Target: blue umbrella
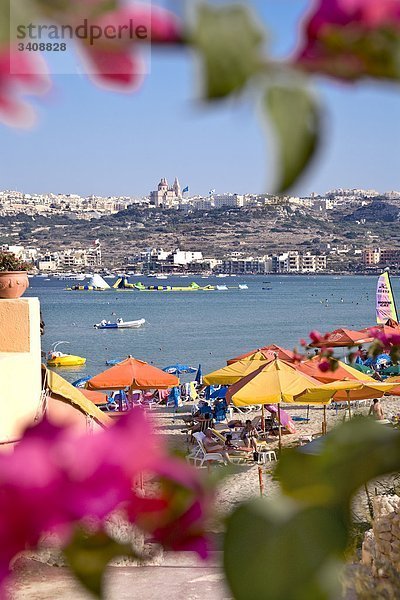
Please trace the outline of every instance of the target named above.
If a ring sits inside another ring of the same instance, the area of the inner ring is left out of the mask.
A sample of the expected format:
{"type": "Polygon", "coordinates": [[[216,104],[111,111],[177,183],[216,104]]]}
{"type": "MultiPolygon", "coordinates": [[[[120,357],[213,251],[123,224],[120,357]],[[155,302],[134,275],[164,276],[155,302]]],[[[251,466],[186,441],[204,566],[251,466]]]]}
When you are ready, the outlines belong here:
{"type": "Polygon", "coordinates": [[[229,389],[225,386],[223,386],[218,389],[213,391],[210,395],[210,398],[213,399],[225,399],[226,397],[227,389],[229,389]]]}
{"type": "Polygon", "coordinates": [[[207,385],[205,392],[205,398],[206,400],[210,400],[212,395],[215,391],[215,387],[212,385],[208,386],[207,385]]]}
{"type": "Polygon", "coordinates": [[[195,381],[200,385],[202,385],[203,381],[202,370],[201,365],[200,363],[195,377],[195,381]]]}
{"type": "Polygon", "coordinates": [[[174,364],[176,365],[171,365],[164,368],[163,369],[164,372],[175,375],[179,375],[183,373],[195,373],[196,369],[187,365],[179,364],[174,364]]]}

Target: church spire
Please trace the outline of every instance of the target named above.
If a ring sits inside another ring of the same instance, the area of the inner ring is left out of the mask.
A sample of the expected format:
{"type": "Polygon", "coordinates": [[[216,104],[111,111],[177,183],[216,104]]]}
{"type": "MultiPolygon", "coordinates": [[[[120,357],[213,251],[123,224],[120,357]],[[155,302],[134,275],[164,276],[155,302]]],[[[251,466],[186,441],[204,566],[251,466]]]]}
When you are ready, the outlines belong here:
{"type": "Polygon", "coordinates": [[[181,188],[180,185],[179,181],[177,177],[176,176],[174,182],[173,186],[173,190],[177,198],[181,198],[182,196],[181,188]]]}

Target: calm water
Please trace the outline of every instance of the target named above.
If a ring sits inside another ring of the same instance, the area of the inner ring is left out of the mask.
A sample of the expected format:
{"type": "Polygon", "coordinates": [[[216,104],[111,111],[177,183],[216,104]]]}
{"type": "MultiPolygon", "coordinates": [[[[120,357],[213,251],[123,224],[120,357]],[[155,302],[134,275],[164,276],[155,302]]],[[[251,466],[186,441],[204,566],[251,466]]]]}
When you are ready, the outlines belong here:
{"type": "MultiPolygon", "coordinates": [[[[178,362],[196,366],[201,362],[204,373],[224,365],[228,358],[270,343],[275,343],[292,349],[312,329],[325,331],[342,326],[357,327],[373,325],[375,321],[375,297],[376,277],[290,276],[265,276],[256,277],[193,279],[202,285],[213,284],[236,286],[240,283],[247,283],[249,290],[179,293],[145,293],[113,290],[104,292],[69,292],[64,289],[69,282],[39,278],[30,279],[30,287],[26,295],[39,297],[46,326],[46,331],[42,341],[43,349],[47,351],[57,340],[65,340],[71,343],[58,347],[62,351],[87,357],[85,367],[59,370],[68,380],[95,374],[105,369],[105,360],[125,357],[130,354],[161,367],[178,362]],[[92,326],[103,319],[113,320],[117,317],[129,320],[145,318],[147,322],[143,328],[136,330],[97,331],[92,326]],[[268,291],[261,287],[271,287],[268,291]]],[[[192,280],[171,278],[167,281],[141,278],[147,284],[187,285],[192,280]]],[[[400,281],[394,277],[393,284],[395,295],[400,298],[400,281]]]]}

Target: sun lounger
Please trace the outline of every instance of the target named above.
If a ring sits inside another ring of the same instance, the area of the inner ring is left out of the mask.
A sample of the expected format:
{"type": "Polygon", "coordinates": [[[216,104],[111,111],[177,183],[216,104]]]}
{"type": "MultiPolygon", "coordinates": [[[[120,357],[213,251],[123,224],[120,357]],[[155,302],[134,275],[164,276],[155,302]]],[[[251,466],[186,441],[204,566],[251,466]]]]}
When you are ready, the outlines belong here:
{"type": "Polygon", "coordinates": [[[192,463],[198,467],[203,467],[205,462],[217,462],[221,463],[226,464],[226,460],[224,458],[222,454],[215,452],[216,453],[207,452],[204,446],[203,441],[205,437],[204,433],[198,432],[193,434],[193,438],[197,441],[197,446],[186,458],[187,462],[192,463]]]}

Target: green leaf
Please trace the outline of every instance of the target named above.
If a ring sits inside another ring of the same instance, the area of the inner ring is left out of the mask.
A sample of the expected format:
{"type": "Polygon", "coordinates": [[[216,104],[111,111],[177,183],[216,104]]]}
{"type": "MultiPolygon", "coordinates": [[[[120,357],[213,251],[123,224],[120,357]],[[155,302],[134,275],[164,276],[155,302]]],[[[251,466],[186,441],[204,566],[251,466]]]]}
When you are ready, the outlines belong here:
{"type": "Polygon", "coordinates": [[[275,475],[280,481],[284,493],[309,504],[331,506],[349,504],[352,496],[361,486],[374,478],[400,470],[400,432],[385,427],[365,418],[355,418],[351,421],[335,428],[323,441],[318,455],[307,455],[298,450],[289,450],[281,456],[275,475]]]}
{"type": "Polygon", "coordinates": [[[273,600],[324,600],[333,596],[337,593],[339,565],[347,543],[347,524],[340,511],[316,507],[298,510],[293,503],[283,497],[273,501],[257,500],[240,506],[228,519],[224,551],[224,563],[226,575],[233,594],[236,600],[259,600],[264,597],[273,600]]]}
{"type": "Polygon", "coordinates": [[[197,13],[196,29],[190,41],[198,51],[201,56],[205,72],[205,94],[208,99],[222,98],[243,89],[251,77],[260,69],[262,58],[262,47],[264,40],[264,35],[255,23],[246,7],[237,5],[216,8],[206,4],[201,4],[197,13]]]}
{"type": "Polygon", "coordinates": [[[75,532],[73,538],[63,552],[68,563],[72,571],[78,580],[91,592],[99,598],[103,598],[103,582],[105,569],[110,561],[119,556],[125,556],[133,558],[134,554],[131,546],[127,544],[121,544],[109,537],[106,533],[102,531],[94,533],[89,533],[79,528],[75,532]]]}
{"type": "Polygon", "coordinates": [[[269,88],[265,98],[265,107],[275,129],[279,150],[280,173],[277,191],[283,192],[292,186],[307,167],[318,146],[320,130],[320,113],[319,108],[315,100],[305,89],[298,87],[291,87],[276,86],[269,88]]]}

